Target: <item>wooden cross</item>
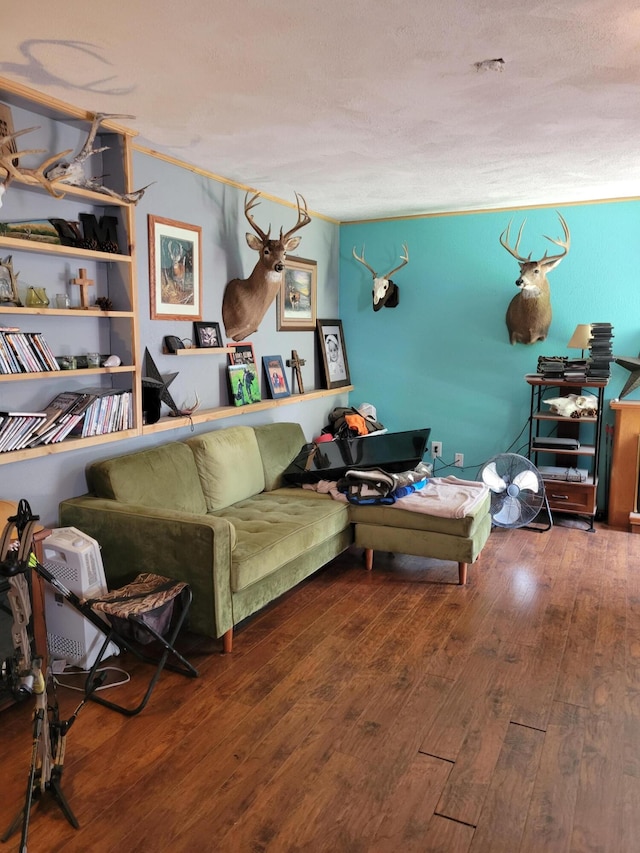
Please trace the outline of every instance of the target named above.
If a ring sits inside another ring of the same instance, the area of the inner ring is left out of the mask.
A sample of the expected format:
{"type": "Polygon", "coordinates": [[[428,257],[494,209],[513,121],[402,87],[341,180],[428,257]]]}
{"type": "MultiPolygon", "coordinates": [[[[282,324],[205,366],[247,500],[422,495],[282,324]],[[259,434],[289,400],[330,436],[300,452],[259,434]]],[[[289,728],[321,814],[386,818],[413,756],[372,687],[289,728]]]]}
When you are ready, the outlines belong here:
{"type": "Polygon", "coordinates": [[[287,359],[286,365],[292,367],[292,391],[293,393],[295,381],[297,380],[298,389],[300,394],[304,394],[304,389],[301,371],[301,367],[306,364],[306,360],[300,359],[296,350],[292,350],[291,359],[287,359]]]}
{"type": "Polygon", "coordinates": [[[87,270],[84,268],[79,268],[79,277],[71,279],[71,283],[77,285],[81,288],[80,294],[81,298],[81,309],[89,309],[90,307],[88,297],[88,287],[94,285],[94,280],[88,279],[87,276],[87,270]]]}

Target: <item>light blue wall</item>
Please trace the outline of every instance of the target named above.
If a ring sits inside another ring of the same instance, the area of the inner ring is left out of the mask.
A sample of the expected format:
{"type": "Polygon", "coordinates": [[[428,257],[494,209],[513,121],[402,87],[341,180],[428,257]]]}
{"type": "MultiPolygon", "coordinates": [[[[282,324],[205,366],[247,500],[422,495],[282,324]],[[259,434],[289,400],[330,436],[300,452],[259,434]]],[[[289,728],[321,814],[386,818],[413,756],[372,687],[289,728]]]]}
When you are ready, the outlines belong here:
{"type": "MultiPolygon", "coordinates": [[[[432,438],[443,441],[444,461],[452,461],[455,452],[465,453],[465,478],[475,477],[481,464],[499,451],[522,451],[529,433],[517,438],[529,415],[530,393],[523,375],[536,371],[538,355],[580,357],[566,345],[577,323],[610,322],[614,325],[614,354],[636,356],[640,348],[640,201],[559,207],[571,230],[571,252],[549,276],[554,317],[547,340],[531,346],[510,345],[504,318],[509,301],[516,294],[517,262],[500,245],[499,236],[513,217],[513,241],[523,217],[527,219],[520,247],[521,254],[537,258],[560,251],[541,236],[562,237],[562,231],[555,208],[452,215],[342,225],[340,255],[340,306],[352,380],[357,388],[351,401],[373,403],[383,424],[394,430],[430,426],[432,438]],[[391,278],[401,287],[399,307],[372,311],[371,274],[351,256],[355,245],[359,254],[364,243],[367,262],[382,275],[398,264],[402,242],[408,243],[410,263],[391,278]]],[[[630,373],[614,364],[605,399],[617,398],[630,373]]],[[[607,404],[606,420],[614,420],[607,404]]],[[[640,397],[638,390],[627,399],[640,397]]]]}
{"type": "MultiPolygon", "coordinates": [[[[132,158],[135,187],[153,183],[135,209],[136,225],[140,360],[147,346],[161,374],[179,371],[169,390],[178,406],[192,403],[196,393],[203,409],[228,405],[225,356],[195,356],[181,359],[161,354],[164,334],[192,337],[192,321],[150,320],[147,220],[148,213],[202,227],[203,319],[219,321],[224,335],[221,312],[222,296],[228,279],[248,276],[259,256],[247,246],[245,234],[249,228],[243,212],[244,190],[137,150],[132,158]]],[[[85,467],[93,461],[191,436],[189,426],[132,439],[123,440],[0,466],[0,498],[11,500],[26,499],[47,525],[57,526],[59,501],[86,492],[85,467]]],[[[315,259],[318,265],[318,316],[335,316],[338,311],[339,226],[315,216],[301,233],[302,241],[295,255],[315,259]]],[[[322,386],[314,331],[277,332],[275,302],[269,309],[256,334],[250,337],[258,360],[264,355],[281,355],[285,361],[295,348],[306,364],[302,369],[306,392],[322,386]]],[[[241,416],[197,425],[194,433],[240,424],[253,425],[281,421],[299,422],[309,440],[320,431],[332,406],[348,403],[346,392],[332,397],[306,401],[254,413],[248,408],[241,416]]],[[[69,278],[77,274],[77,265],[38,263],[38,258],[18,251],[14,253],[14,269],[21,271],[20,285],[45,286],[50,295],[64,290],[69,278]]],[[[38,410],[64,388],[58,380],[0,384],[0,408],[38,410]]],[[[71,334],[53,318],[41,318],[48,323],[45,333],[58,352],[82,353],[95,347],[95,329],[87,337],[85,322],[71,334]]],[[[286,230],[296,222],[296,209],[264,198],[254,212],[256,223],[277,233],[282,224],[286,230]]],[[[57,202],[47,196],[25,194],[39,203],[38,215],[75,217],[78,201],[57,202]]],[[[108,351],[109,341],[101,340],[100,351],[108,351]]],[[[71,378],[63,384],[88,384],[71,378]]],[[[11,187],[4,198],[6,203],[13,193],[11,187]]],[[[26,126],[40,122],[25,120],[26,126]]],[[[3,214],[11,208],[5,203],[3,214]]],[[[30,209],[24,215],[36,215],[30,209]]]]}

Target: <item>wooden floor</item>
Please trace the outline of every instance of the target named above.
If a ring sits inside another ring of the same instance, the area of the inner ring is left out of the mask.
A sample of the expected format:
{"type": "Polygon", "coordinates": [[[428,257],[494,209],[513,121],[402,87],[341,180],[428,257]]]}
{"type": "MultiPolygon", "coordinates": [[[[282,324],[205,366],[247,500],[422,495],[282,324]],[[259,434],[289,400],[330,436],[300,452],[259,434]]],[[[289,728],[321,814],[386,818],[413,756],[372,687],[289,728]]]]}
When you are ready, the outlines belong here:
{"type": "MultiPolygon", "coordinates": [[[[33,812],[28,853],[150,853],[274,851],[504,853],[549,853],[553,851],[636,853],[640,848],[640,537],[598,527],[596,533],[556,525],[550,532],[494,530],[480,561],[470,568],[468,587],[457,586],[457,565],[377,553],[372,574],[365,572],[359,550],[349,552],[238,630],[233,655],[221,656],[218,645],[184,636],[202,676],[194,681],[166,672],[143,713],[132,720],[90,703],[69,733],[63,788],[82,827],[74,831],[48,794],[33,812]]],[[[2,822],[7,825],[23,803],[31,746],[30,702],[1,712],[2,822]]],[[[79,694],[59,690],[64,715],[77,703],[79,694]]],[[[148,667],[126,662],[137,688],[148,667]]],[[[19,832],[1,850],[19,850],[19,832]]],[[[125,697],[128,687],[110,692],[125,697]]]]}

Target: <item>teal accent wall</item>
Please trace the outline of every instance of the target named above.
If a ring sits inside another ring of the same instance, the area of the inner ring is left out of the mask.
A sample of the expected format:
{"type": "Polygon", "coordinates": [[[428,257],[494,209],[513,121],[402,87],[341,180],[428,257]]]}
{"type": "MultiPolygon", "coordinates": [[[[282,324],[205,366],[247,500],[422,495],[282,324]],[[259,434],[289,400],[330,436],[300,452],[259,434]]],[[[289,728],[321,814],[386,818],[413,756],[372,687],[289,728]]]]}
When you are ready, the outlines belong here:
{"type": "MultiPolygon", "coordinates": [[[[640,348],[640,201],[558,207],[571,229],[570,254],[549,274],[553,317],[548,339],[533,345],[510,344],[504,318],[509,302],[517,292],[518,262],[500,246],[499,237],[512,218],[512,246],[523,218],[527,217],[519,252],[535,259],[561,251],[542,236],[562,237],[562,229],[554,208],[434,216],[342,225],[340,236],[340,310],[354,391],[349,397],[354,406],[366,401],[376,406],[379,419],[391,430],[430,426],[432,439],[443,441],[443,461],[452,463],[455,451],[465,454],[465,479],[475,478],[482,463],[499,451],[526,452],[528,428],[519,436],[529,417],[530,389],[523,376],[535,372],[539,355],[579,357],[581,353],[566,346],[577,323],[610,322],[614,325],[614,354],[636,357],[640,348]],[[410,263],[392,277],[401,290],[398,308],[372,311],[371,274],[351,257],[354,245],[379,274],[384,274],[398,264],[403,243],[408,244],[410,263]]],[[[614,363],[605,401],[617,397],[630,374],[614,363]]],[[[613,414],[606,403],[605,421],[613,423],[613,414]]],[[[627,399],[640,399],[640,391],[634,391],[627,399]]],[[[603,451],[600,474],[608,462],[603,451]]],[[[451,468],[442,473],[459,473],[459,469],[451,468]]]]}

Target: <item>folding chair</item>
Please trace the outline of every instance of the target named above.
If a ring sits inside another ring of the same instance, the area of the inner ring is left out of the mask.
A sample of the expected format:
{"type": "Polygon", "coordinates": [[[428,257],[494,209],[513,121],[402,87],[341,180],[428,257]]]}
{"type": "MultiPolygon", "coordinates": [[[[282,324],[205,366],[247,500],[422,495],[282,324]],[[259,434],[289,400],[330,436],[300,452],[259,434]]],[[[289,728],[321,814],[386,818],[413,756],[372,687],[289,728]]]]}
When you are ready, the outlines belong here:
{"type": "Polygon", "coordinates": [[[128,716],[134,716],[144,709],[164,667],[189,677],[198,677],[198,672],[175,648],[175,641],[188,613],[192,598],[191,589],[187,584],[151,573],[142,573],[126,586],[109,592],[97,599],[90,599],[86,602],[94,612],[106,618],[108,624],[103,645],[88,674],[85,690],[92,700],[128,716]],[[98,691],[93,689],[97,671],[105,653],[112,641],[121,648],[129,650],[140,660],[155,665],[155,669],[142,700],[137,706],[129,708],[103,698],[98,691]],[[142,651],[141,647],[155,642],[162,646],[162,653],[155,657],[142,651]],[[170,663],[170,657],[176,658],[177,663],[170,663]]]}

